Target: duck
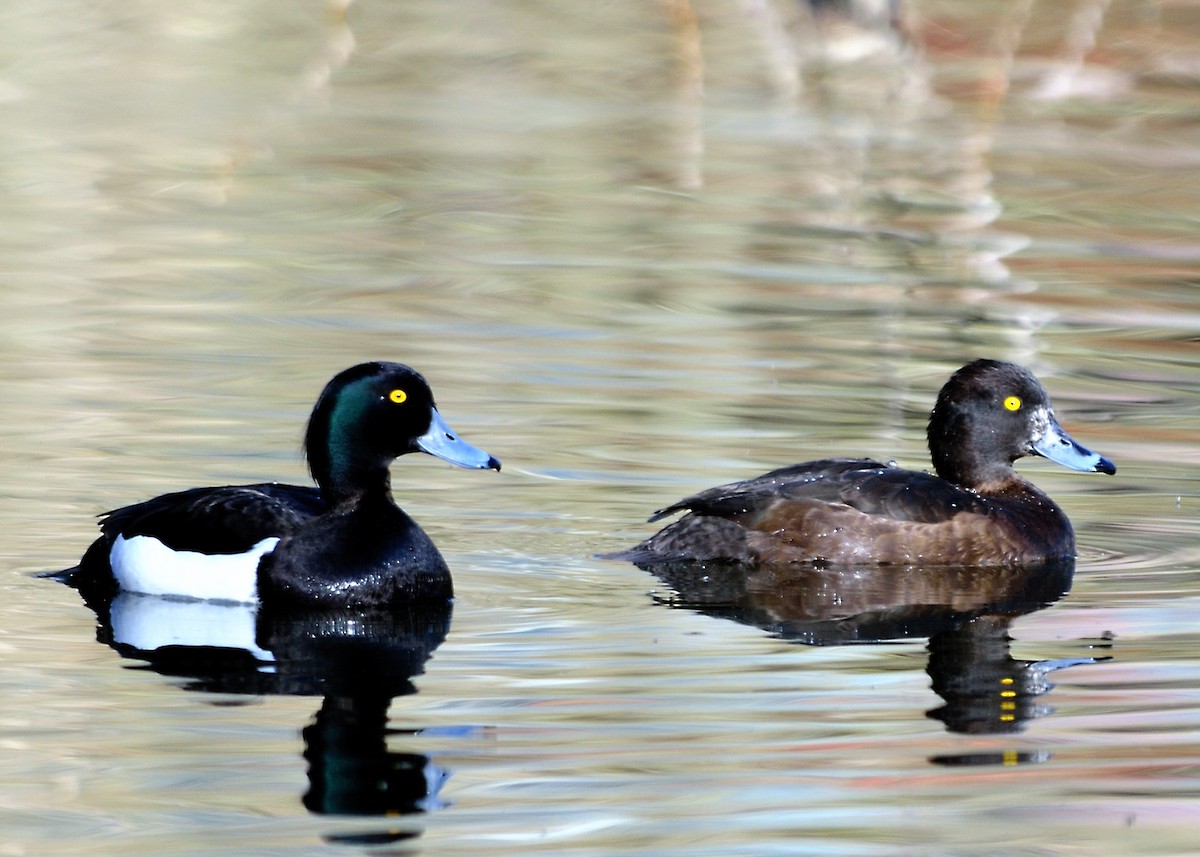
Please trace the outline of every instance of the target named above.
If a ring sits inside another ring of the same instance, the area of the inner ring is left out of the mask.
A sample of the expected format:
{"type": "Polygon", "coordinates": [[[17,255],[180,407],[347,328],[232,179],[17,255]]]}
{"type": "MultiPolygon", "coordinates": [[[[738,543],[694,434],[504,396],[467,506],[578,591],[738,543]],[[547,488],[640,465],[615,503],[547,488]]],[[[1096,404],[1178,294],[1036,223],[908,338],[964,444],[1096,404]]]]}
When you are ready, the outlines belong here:
{"type": "Polygon", "coordinates": [[[429,384],[417,371],[401,363],[376,361],[357,364],[335,375],[319,394],[306,428],[303,446],[315,487],[276,483],[199,487],[166,494],[100,515],[100,534],[77,565],[55,575],[90,598],[109,598],[123,592],[179,599],[328,608],[367,607],[446,601],[454,597],[449,567],[428,534],[393,501],[389,466],[397,457],[420,451],[463,468],[501,470],[499,459],[459,438],[439,413],[429,384]]]}
{"type": "Polygon", "coordinates": [[[1043,492],[1017,473],[1012,464],[1023,456],[1041,456],[1075,471],[1116,474],[1114,463],[1076,442],[1059,424],[1046,389],[1028,369],[1008,362],[980,358],[958,369],[941,388],[929,418],[927,436],[934,474],[865,458],[831,458],[789,465],[750,479],[707,489],[656,511],[648,520],[653,523],[683,511],[684,515],[632,548],[606,556],[646,565],[662,562],[727,562],[753,565],[810,564],[821,566],[1014,566],[1075,557],[1075,533],[1065,513],[1043,492]]]}

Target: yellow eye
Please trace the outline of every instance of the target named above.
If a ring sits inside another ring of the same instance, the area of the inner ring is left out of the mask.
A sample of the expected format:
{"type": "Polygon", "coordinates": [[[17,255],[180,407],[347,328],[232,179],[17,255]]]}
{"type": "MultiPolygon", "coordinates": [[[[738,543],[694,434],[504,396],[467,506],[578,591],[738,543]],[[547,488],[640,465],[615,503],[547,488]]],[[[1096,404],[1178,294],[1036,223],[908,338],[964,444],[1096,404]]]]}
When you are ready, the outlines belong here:
{"type": "Polygon", "coordinates": [[[389,400],[394,403],[401,404],[405,402],[408,397],[406,392],[402,389],[393,389],[388,395],[389,400]]]}
{"type": "Polygon", "coordinates": [[[1014,412],[1019,410],[1022,406],[1022,402],[1020,398],[1016,396],[1008,396],[1003,403],[1006,409],[1014,412]]]}

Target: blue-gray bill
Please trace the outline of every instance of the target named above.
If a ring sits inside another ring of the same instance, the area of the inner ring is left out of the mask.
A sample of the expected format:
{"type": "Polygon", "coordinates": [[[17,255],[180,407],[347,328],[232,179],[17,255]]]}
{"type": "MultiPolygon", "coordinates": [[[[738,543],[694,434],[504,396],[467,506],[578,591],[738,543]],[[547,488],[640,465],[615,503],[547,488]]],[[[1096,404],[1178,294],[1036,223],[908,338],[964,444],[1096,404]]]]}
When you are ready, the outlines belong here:
{"type": "Polygon", "coordinates": [[[1102,456],[1089,450],[1077,442],[1051,417],[1047,422],[1045,431],[1032,444],[1033,450],[1040,455],[1073,470],[1088,472],[1098,472],[1111,475],[1116,473],[1116,467],[1113,462],[1102,456]]]}
{"type": "Polygon", "coordinates": [[[482,450],[462,440],[451,429],[435,408],[432,412],[432,419],[428,430],[414,442],[417,448],[424,452],[461,467],[473,469],[491,469],[499,471],[501,467],[499,460],[482,450]]]}

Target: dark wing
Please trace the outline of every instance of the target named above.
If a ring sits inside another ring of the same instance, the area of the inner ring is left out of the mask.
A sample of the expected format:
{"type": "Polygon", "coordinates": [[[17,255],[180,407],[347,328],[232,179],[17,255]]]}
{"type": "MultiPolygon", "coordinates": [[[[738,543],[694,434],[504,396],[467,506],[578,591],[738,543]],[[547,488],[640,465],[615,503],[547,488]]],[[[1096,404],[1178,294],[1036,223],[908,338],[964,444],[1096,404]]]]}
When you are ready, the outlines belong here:
{"type": "Polygon", "coordinates": [[[102,516],[100,527],[106,537],[146,535],[153,536],[174,550],[193,550],[208,553],[242,553],[264,538],[285,536],[326,510],[317,488],[268,483],[254,485],[199,488],[163,495],[147,501],[111,511],[102,516]]]}
{"type": "Polygon", "coordinates": [[[869,515],[917,523],[935,523],[946,520],[964,511],[984,512],[987,503],[978,495],[931,474],[909,470],[867,459],[826,459],[784,467],[752,479],[716,487],[691,496],[657,512],[650,520],[655,521],[678,511],[690,510],[697,515],[739,520],[749,527],[758,515],[791,502],[841,504],[869,515]]]}
{"type": "Polygon", "coordinates": [[[821,494],[827,495],[820,498],[830,502],[838,500],[834,481],[847,475],[886,469],[886,465],[869,459],[827,459],[792,465],[774,470],[754,478],[711,488],[685,498],[654,513],[648,520],[653,523],[679,511],[691,510],[697,514],[718,517],[735,517],[774,501],[787,494],[803,492],[815,498],[821,494]]]}

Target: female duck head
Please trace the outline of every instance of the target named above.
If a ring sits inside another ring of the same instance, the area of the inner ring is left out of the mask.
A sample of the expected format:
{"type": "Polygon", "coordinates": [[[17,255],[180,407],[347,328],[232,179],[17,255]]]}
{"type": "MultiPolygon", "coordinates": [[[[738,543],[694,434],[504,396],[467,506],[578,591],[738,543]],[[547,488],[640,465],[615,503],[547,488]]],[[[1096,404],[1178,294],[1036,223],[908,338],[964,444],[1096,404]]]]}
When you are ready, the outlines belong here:
{"type": "Polygon", "coordinates": [[[1012,463],[1022,456],[1039,455],[1075,470],[1115,474],[1115,464],[1078,444],[1058,425],[1048,394],[1031,372],[1014,364],[988,360],[976,360],[957,371],[942,388],[930,418],[927,434],[932,461],[939,476],[964,487],[972,488],[1004,482],[1013,477],[1012,463]]]}
{"type": "Polygon", "coordinates": [[[499,460],[458,438],[438,413],[429,386],[419,373],[399,363],[374,362],[357,365],[338,374],[326,385],[315,406],[306,431],[305,444],[310,470],[329,501],[388,486],[388,467],[396,457],[413,452],[425,452],[459,466],[476,469],[501,469],[499,460]]]}

